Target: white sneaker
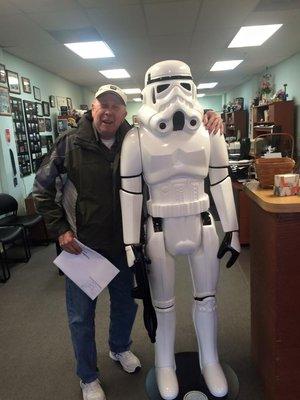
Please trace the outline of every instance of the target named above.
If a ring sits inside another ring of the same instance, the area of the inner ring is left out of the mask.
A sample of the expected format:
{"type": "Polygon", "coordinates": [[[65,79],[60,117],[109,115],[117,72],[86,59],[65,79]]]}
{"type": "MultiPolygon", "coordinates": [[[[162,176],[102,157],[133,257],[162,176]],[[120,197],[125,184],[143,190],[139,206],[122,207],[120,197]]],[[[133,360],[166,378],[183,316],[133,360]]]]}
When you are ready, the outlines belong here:
{"type": "Polygon", "coordinates": [[[106,398],[103,389],[101,388],[100,383],[98,379],[96,379],[96,380],[90,383],[84,384],[81,380],[80,382],[80,386],[82,390],[83,396],[83,400],[106,400],[106,398]]]}
{"type": "Polygon", "coordinates": [[[141,367],[141,364],[139,360],[131,351],[127,351],[119,353],[115,353],[110,351],[109,354],[110,358],[111,358],[115,361],[119,362],[124,370],[125,371],[129,373],[133,373],[138,371],[141,367]]]}

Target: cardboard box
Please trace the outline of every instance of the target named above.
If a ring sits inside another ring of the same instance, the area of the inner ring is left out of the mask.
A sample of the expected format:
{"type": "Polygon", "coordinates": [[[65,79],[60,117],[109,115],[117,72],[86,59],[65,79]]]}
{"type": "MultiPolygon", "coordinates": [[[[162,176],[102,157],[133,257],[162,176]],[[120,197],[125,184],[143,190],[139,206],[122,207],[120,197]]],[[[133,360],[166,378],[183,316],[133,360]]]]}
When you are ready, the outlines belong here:
{"type": "Polygon", "coordinates": [[[287,196],[296,195],[300,193],[299,180],[299,174],[279,174],[274,176],[274,195],[281,196],[287,196]]]}

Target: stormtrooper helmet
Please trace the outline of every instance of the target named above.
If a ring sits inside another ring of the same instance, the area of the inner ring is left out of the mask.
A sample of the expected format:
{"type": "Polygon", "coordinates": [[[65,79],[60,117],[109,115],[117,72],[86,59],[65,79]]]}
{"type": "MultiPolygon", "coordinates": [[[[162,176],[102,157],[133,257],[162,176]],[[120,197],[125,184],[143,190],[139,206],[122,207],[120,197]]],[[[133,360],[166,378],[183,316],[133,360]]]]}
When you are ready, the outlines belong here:
{"type": "Polygon", "coordinates": [[[189,66],[182,61],[174,60],[167,60],[155,64],[148,69],[145,75],[145,87],[143,91],[143,105],[139,113],[140,120],[151,129],[151,131],[162,135],[177,131],[188,131],[193,132],[198,129],[201,123],[203,115],[203,111],[196,97],[197,90],[193,80],[189,66]]]}

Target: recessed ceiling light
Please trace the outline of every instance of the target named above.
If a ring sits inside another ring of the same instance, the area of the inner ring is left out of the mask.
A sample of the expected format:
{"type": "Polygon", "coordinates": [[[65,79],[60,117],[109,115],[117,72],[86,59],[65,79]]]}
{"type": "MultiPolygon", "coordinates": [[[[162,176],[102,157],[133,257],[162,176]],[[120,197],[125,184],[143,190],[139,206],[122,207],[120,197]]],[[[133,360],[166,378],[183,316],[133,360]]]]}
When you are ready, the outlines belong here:
{"type": "Polygon", "coordinates": [[[219,83],[217,82],[212,82],[208,83],[201,83],[196,87],[199,89],[208,89],[213,88],[219,83]]]}
{"type": "Polygon", "coordinates": [[[219,71],[228,70],[232,70],[238,66],[244,60],[229,60],[225,61],[219,61],[214,64],[210,70],[211,71],[219,71]]]}
{"type": "Polygon", "coordinates": [[[94,41],[92,42],[67,43],[64,44],[64,45],[81,57],[85,59],[103,58],[114,57],[116,56],[114,54],[108,45],[103,41],[94,41]]]}
{"type": "Polygon", "coordinates": [[[125,94],[139,94],[141,93],[141,89],[137,88],[128,88],[126,89],[122,89],[125,94]]]}
{"type": "Polygon", "coordinates": [[[206,95],[203,93],[199,93],[198,92],[197,97],[203,97],[206,95]]]}
{"type": "Polygon", "coordinates": [[[130,76],[128,72],[124,69],[114,69],[110,70],[106,70],[98,71],[107,78],[110,79],[126,78],[130,78],[130,76]]]}
{"type": "Polygon", "coordinates": [[[137,102],[141,102],[143,100],[139,97],[135,97],[137,98],[133,98],[133,101],[137,102]]]}
{"type": "Polygon", "coordinates": [[[283,24],[268,24],[270,25],[246,26],[240,28],[240,29],[229,45],[228,47],[231,48],[243,47],[258,46],[262,45],[265,41],[273,35],[283,24]]]}

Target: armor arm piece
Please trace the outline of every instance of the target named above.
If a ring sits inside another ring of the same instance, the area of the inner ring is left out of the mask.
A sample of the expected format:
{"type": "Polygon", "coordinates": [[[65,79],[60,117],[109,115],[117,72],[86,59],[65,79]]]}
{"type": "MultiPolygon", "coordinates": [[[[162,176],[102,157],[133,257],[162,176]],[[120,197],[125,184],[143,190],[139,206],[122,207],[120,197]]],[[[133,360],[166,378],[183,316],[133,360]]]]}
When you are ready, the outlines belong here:
{"type": "Polygon", "coordinates": [[[228,169],[229,164],[226,143],[223,135],[219,133],[215,135],[210,135],[211,150],[210,155],[210,160],[209,175],[211,187],[210,188],[221,222],[223,230],[226,233],[219,250],[218,254],[218,258],[222,258],[228,250],[232,254],[227,264],[228,268],[232,266],[236,260],[240,252],[240,245],[238,237],[238,225],[235,204],[234,200],[231,180],[229,176],[228,169]]]}
{"type": "Polygon", "coordinates": [[[222,227],[224,232],[234,231],[238,230],[238,225],[234,200],[231,181],[228,171],[228,165],[229,165],[226,145],[224,136],[219,133],[210,136],[210,142],[211,146],[210,153],[210,158],[209,175],[212,195],[221,221],[222,227]]]}
{"type": "Polygon", "coordinates": [[[121,178],[121,185],[120,196],[122,213],[123,235],[124,243],[127,245],[140,243],[140,237],[141,221],[143,197],[142,192],[142,169],[141,154],[138,131],[137,131],[136,127],[127,133],[122,146],[120,166],[121,178]]]}

